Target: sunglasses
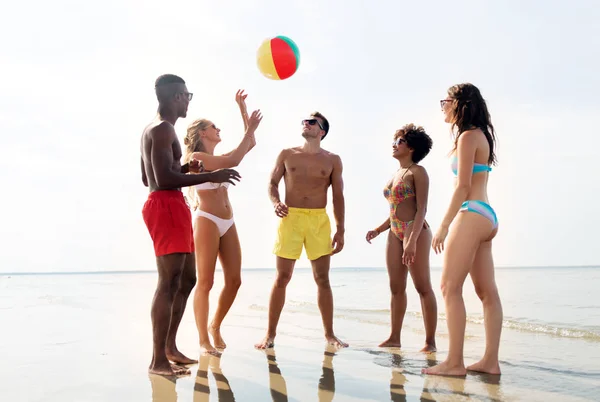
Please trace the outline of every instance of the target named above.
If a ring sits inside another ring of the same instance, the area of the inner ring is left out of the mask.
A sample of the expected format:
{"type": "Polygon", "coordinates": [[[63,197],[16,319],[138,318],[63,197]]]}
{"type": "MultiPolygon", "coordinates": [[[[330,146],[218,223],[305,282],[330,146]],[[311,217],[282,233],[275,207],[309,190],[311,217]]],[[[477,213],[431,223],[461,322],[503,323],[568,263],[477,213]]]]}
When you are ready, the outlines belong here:
{"type": "Polygon", "coordinates": [[[392,145],[397,147],[398,146],[402,144],[403,143],[407,143],[407,141],[403,138],[399,138],[395,140],[392,145]]]}
{"type": "Polygon", "coordinates": [[[184,92],[180,93],[185,96],[183,97],[187,97],[187,100],[190,101],[191,101],[193,97],[193,93],[182,93],[184,92]]]}
{"type": "Polygon", "coordinates": [[[302,124],[306,124],[305,123],[310,125],[313,126],[316,124],[320,127],[321,130],[325,130],[324,129],[320,122],[316,119],[304,119],[303,121],[302,119],[302,124]]]}
{"type": "Polygon", "coordinates": [[[443,109],[446,102],[452,102],[452,100],[448,99],[442,99],[444,100],[440,100],[440,105],[442,109],[443,109]]]}

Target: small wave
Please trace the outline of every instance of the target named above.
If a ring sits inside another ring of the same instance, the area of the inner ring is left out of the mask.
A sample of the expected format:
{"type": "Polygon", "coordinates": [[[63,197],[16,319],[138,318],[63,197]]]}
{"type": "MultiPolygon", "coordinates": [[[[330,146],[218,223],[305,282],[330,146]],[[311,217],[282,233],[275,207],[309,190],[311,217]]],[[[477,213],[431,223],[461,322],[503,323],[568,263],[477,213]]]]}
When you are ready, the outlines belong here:
{"type": "MultiPolygon", "coordinates": [[[[600,342],[600,331],[581,328],[574,328],[549,324],[509,318],[503,321],[503,328],[524,332],[540,334],[564,338],[579,339],[596,342],[600,342]]],[[[377,325],[389,325],[390,309],[367,309],[335,308],[335,316],[337,319],[357,321],[363,323],[377,325]]],[[[319,315],[318,307],[316,303],[294,301],[290,301],[286,307],[291,312],[312,315],[319,315]]],[[[468,315],[466,321],[472,324],[484,325],[484,318],[480,315],[468,315]]],[[[407,311],[405,315],[418,319],[422,319],[422,312],[407,311]]],[[[266,306],[259,306],[254,304],[249,307],[254,310],[263,311],[269,310],[266,306]]],[[[441,320],[446,320],[446,314],[440,313],[437,318],[441,320]]]]}

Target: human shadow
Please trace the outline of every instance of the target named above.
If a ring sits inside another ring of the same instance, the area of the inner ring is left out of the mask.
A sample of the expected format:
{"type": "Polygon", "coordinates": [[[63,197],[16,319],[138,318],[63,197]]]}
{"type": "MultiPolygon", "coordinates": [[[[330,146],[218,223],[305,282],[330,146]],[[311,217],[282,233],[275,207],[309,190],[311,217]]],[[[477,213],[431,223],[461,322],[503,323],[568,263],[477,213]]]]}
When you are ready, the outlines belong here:
{"type": "Polygon", "coordinates": [[[202,355],[199,360],[198,367],[194,389],[193,401],[198,402],[209,401],[210,397],[210,388],[208,375],[209,367],[217,386],[217,394],[219,402],[235,402],[235,397],[228,380],[221,370],[221,358],[211,355],[202,355]]]}

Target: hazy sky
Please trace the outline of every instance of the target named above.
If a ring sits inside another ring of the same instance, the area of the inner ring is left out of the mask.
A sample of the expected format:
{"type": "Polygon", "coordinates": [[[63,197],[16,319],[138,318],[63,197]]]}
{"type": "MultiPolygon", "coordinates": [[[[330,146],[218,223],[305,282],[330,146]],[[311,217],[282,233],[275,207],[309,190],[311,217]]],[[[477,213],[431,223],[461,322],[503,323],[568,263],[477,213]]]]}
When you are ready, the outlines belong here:
{"type": "MultiPolygon", "coordinates": [[[[433,150],[423,162],[432,182],[427,219],[435,231],[448,206],[454,182],[447,157],[452,141],[438,104],[452,84],[468,81],[478,86],[487,100],[499,141],[499,164],[490,175],[489,196],[501,223],[494,249],[495,264],[502,266],[600,264],[597,239],[600,220],[594,206],[600,193],[597,164],[600,144],[596,119],[600,105],[600,12],[595,1],[453,1],[420,2],[312,1],[115,1],[92,1],[12,2],[0,28],[2,51],[0,90],[0,122],[2,126],[2,210],[0,272],[154,269],[153,248],[140,211],[148,193],[140,178],[139,141],[142,129],[154,116],[157,105],[152,85],[159,74],[172,73],[182,76],[195,96],[186,117],[176,125],[181,140],[189,123],[200,116],[212,119],[222,130],[222,141],[216,152],[227,152],[238,143],[244,130],[234,98],[238,87],[247,90],[249,109],[260,108],[265,116],[257,132],[257,145],[239,167],[243,182],[229,190],[243,250],[243,267],[274,267],[273,245],[277,222],[267,195],[269,174],[280,148],[302,144],[300,120],[315,109],[329,118],[332,129],[322,145],[343,158],[346,202],[346,248],[332,260],[332,266],[384,266],[385,235],[368,244],[364,239],[366,232],[382,222],[389,212],[381,190],[398,166],[390,154],[393,131],[410,121],[424,126],[434,140],[433,150]],[[264,38],[286,34],[298,44],[302,62],[296,75],[285,81],[269,81],[256,68],[256,50],[264,38]]],[[[442,258],[431,252],[431,265],[440,266],[442,258]]],[[[309,266],[304,253],[297,266],[309,266]]]]}

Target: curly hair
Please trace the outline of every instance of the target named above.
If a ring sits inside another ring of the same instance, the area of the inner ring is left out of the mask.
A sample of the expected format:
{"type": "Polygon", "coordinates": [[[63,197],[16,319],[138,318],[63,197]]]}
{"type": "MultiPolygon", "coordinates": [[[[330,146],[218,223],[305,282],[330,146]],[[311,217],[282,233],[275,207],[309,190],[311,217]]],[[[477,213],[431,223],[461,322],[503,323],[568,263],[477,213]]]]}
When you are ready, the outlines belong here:
{"type": "Polygon", "coordinates": [[[476,128],[480,128],[483,132],[488,142],[490,151],[489,150],[488,164],[495,165],[497,161],[495,153],[495,145],[496,141],[495,132],[487,106],[486,102],[477,87],[470,83],[462,83],[450,87],[447,92],[450,99],[452,99],[451,106],[449,113],[452,123],[452,130],[455,134],[453,153],[457,150],[459,136],[465,131],[476,128]]]}
{"type": "Polygon", "coordinates": [[[394,135],[394,141],[401,137],[405,139],[408,147],[413,150],[412,159],[414,163],[418,163],[426,157],[432,148],[433,142],[430,136],[427,134],[422,126],[416,126],[412,123],[409,123],[396,131],[394,135]]]}

